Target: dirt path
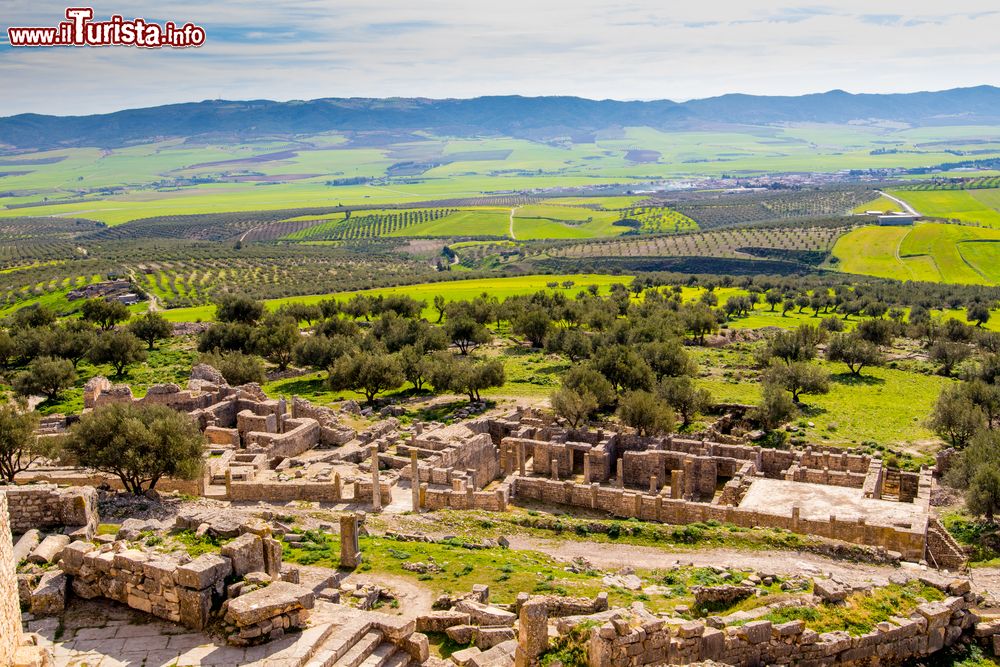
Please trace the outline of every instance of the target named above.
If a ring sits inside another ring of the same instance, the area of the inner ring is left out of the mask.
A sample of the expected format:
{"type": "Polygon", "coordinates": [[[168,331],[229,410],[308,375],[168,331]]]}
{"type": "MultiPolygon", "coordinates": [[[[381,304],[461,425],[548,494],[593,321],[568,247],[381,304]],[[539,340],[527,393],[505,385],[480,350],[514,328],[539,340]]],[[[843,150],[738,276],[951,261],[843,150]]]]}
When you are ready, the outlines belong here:
{"type": "MultiPolygon", "coordinates": [[[[779,551],[743,551],[728,549],[703,549],[684,551],[669,551],[653,547],[624,544],[591,543],[568,540],[548,540],[525,536],[510,536],[511,549],[539,551],[560,560],[570,561],[576,558],[583,558],[598,567],[607,569],[628,567],[646,569],[669,567],[678,563],[699,566],[716,566],[772,572],[779,575],[832,576],[852,584],[886,584],[891,575],[909,573],[917,576],[925,572],[937,573],[927,568],[908,564],[898,568],[887,566],[836,560],[805,552],[779,551]]],[[[987,591],[995,598],[1000,598],[1000,568],[977,568],[972,571],[972,579],[977,589],[987,591]]]]}
{"type": "Polygon", "coordinates": [[[514,228],[514,224],[515,214],[518,207],[514,207],[510,210],[509,225],[509,234],[512,240],[516,240],[514,228]]]}
{"type": "Polygon", "coordinates": [[[889,194],[884,191],[876,190],[879,194],[897,203],[908,213],[919,218],[920,215],[912,206],[905,201],[895,196],[889,194]]]}

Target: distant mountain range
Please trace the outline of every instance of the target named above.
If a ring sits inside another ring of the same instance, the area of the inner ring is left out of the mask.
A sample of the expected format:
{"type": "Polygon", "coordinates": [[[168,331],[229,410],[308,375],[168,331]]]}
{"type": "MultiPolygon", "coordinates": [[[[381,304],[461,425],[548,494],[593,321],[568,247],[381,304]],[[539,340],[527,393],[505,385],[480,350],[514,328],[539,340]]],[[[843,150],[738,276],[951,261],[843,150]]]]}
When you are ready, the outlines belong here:
{"type": "Polygon", "coordinates": [[[942,91],[904,94],[851,94],[840,90],[793,97],[732,94],[687,102],[592,100],[574,97],[536,97],[500,96],[463,99],[389,98],[330,98],[293,102],[216,100],[169,105],[88,116],[55,116],[28,114],[0,118],[0,145],[19,149],[79,146],[114,147],[166,138],[212,135],[236,139],[340,131],[351,133],[405,133],[419,130],[463,136],[486,134],[541,139],[573,137],[584,141],[598,131],[624,126],[648,126],[661,129],[705,128],[732,125],[764,125],[793,122],[840,123],[883,120],[914,125],[1000,124],[1000,87],[983,86],[942,91]]]}

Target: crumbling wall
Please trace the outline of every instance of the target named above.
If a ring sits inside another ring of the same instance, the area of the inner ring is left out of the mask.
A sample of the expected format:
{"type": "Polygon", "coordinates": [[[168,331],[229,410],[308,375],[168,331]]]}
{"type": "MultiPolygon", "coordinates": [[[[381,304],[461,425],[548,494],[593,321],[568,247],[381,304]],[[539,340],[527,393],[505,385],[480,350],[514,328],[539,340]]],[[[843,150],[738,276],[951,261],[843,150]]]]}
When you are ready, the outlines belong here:
{"type": "Polygon", "coordinates": [[[686,664],[708,661],[734,665],[783,664],[849,667],[876,664],[895,664],[928,655],[954,643],[976,624],[976,615],[966,610],[969,604],[963,597],[951,597],[941,602],[921,604],[909,618],[894,618],[865,634],[854,636],[839,631],[820,634],[807,628],[802,620],[773,625],[770,621],[754,621],[741,626],[731,626],[720,629],[708,627],[699,621],[669,626],[663,619],[633,620],[627,618],[616,618],[592,629],[587,647],[589,663],[592,667],[631,667],[639,665],[686,664]]]}
{"type": "Polygon", "coordinates": [[[421,506],[428,510],[449,509],[496,511],[506,511],[508,501],[507,490],[503,488],[492,491],[474,491],[471,487],[458,491],[451,489],[429,489],[425,483],[420,490],[421,506]]]}
{"type": "Polygon", "coordinates": [[[15,655],[21,639],[21,617],[19,603],[18,589],[13,552],[11,525],[5,488],[0,493],[0,665],[13,664],[15,655]]]}
{"type": "Polygon", "coordinates": [[[584,507],[608,512],[614,515],[677,525],[713,520],[745,527],[769,527],[786,529],[799,534],[807,534],[859,544],[878,546],[901,553],[904,559],[916,561],[923,560],[927,528],[926,518],[915,515],[913,525],[906,527],[869,524],[863,520],[851,520],[832,516],[827,520],[802,519],[795,507],[791,516],[781,516],[735,507],[688,501],[616,488],[603,487],[596,483],[587,485],[518,476],[514,481],[513,492],[515,496],[549,503],[584,507]]]}
{"type": "Polygon", "coordinates": [[[14,533],[22,533],[33,528],[44,530],[65,527],[79,529],[88,536],[93,534],[99,522],[97,511],[97,493],[93,487],[84,486],[61,489],[54,484],[31,484],[18,486],[6,486],[0,487],[6,494],[10,517],[10,527],[14,533]]]}

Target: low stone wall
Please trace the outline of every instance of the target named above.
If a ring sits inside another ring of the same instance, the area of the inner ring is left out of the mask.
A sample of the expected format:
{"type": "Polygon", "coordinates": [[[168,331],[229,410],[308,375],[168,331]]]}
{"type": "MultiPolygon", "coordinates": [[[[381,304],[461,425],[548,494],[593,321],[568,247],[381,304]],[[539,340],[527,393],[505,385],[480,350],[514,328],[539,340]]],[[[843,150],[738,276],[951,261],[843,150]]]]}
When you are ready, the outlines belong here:
{"type": "Polygon", "coordinates": [[[899,664],[907,660],[928,655],[956,642],[962,634],[975,626],[977,616],[967,610],[969,603],[962,597],[951,597],[942,602],[921,604],[909,618],[893,618],[891,622],[880,623],[877,629],[857,637],[843,632],[818,633],[807,628],[802,620],[773,625],[770,621],[754,621],[738,627],[712,628],[696,621],[673,626],[661,619],[641,621],[637,619],[617,618],[592,629],[587,648],[590,667],[633,667],[638,665],[689,664],[708,660],[730,665],[784,664],[789,665],[821,665],[847,667],[878,664],[899,664]]]}
{"type": "Polygon", "coordinates": [[[0,491],[5,492],[9,509],[10,529],[15,533],[22,533],[33,528],[43,530],[66,527],[81,529],[81,533],[88,536],[93,534],[99,522],[97,511],[97,494],[95,488],[86,486],[61,489],[54,484],[33,484],[16,486],[0,486],[0,491]]]}
{"type": "Polygon", "coordinates": [[[286,430],[281,433],[252,431],[245,434],[245,443],[248,447],[254,445],[267,449],[270,457],[275,458],[279,457],[284,458],[297,456],[319,444],[320,434],[320,427],[317,421],[309,418],[295,419],[288,418],[283,421],[283,426],[286,430]]]}
{"type": "Polygon", "coordinates": [[[279,502],[302,501],[325,502],[340,502],[342,494],[340,485],[332,482],[306,482],[298,480],[292,482],[268,482],[252,481],[242,482],[232,481],[227,484],[227,496],[230,501],[258,501],[279,502]]]}
{"type": "Polygon", "coordinates": [[[175,555],[153,554],[133,549],[117,551],[114,544],[96,548],[88,542],[78,541],[66,546],[59,565],[70,578],[74,594],[86,599],[105,597],[169,621],[177,622],[194,629],[204,629],[214,604],[224,597],[226,577],[233,571],[231,560],[217,555],[205,555],[185,564],[175,555]]]}
{"type": "Polygon", "coordinates": [[[495,511],[500,512],[507,510],[507,490],[503,488],[492,491],[474,491],[469,486],[464,492],[450,489],[430,489],[427,484],[422,484],[420,492],[421,507],[429,510],[450,509],[495,511]]]}
{"type": "MultiPolygon", "coordinates": [[[[17,484],[25,484],[39,482],[62,486],[80,486],[107,487],[117,491],[125,491],[124,486],[119,478],[113,475],[95,472],[91,472],[77,468],[55,468],[51,469],[41,468],[27,471],[16,475],[17,484]]],[[[197,496],[205,495],[205,477],[199,477],[193,480],[185,480],[165,477],[157,481],[156,491],[166,493],[176,492],[188,495],[197,496]]]]}
{"type": "Polygon", "coordinates": [[[619,516],[679,525],[713,520],[745,527],[768,527],[785,529],[794,532],[860,544],[878,546],[901,553],[905,560],[919,561],[924,558],[926,530],[926,519],[916,518],[909,528],[868,524],[861,520],[854,521],[832,517],[828,520],[802,519],[794,509],[792,516],[779,516],[741,508],[686,501],[593,484],[587,485],[516,476],[513,486],[514,497],[531,499],[553,504],[561,504],[601,510],[619,516]]]}

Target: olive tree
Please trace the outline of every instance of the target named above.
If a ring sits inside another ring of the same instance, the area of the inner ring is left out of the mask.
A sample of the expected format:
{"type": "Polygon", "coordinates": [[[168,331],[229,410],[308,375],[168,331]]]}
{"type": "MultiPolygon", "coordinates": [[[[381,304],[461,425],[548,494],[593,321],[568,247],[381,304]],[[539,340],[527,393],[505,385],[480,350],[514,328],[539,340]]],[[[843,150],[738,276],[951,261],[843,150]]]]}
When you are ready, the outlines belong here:
{"type": "Polygon", "coordinates": [[[131,403],[114,403],[84,414],[72,428],[65,444],[66,450],[80,466],[117,476],[127,491],[138,494],[154,489],[159,480],[166,476],[182,479],[196,479],[201,473],[205,439],[195,422],[188,415],[162,405],[142,405],[131,403]]]}

